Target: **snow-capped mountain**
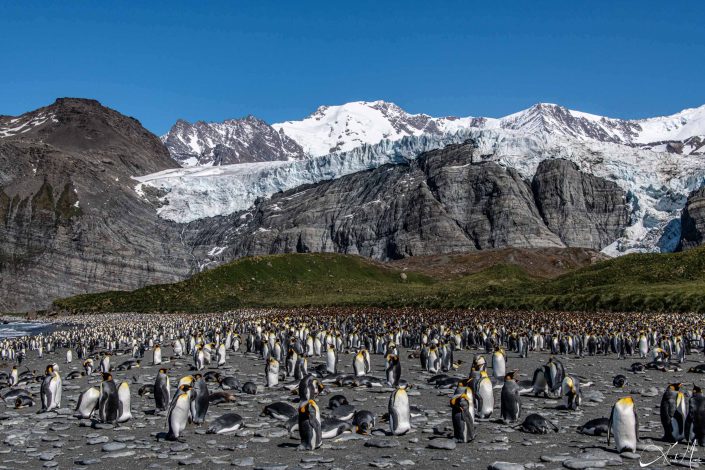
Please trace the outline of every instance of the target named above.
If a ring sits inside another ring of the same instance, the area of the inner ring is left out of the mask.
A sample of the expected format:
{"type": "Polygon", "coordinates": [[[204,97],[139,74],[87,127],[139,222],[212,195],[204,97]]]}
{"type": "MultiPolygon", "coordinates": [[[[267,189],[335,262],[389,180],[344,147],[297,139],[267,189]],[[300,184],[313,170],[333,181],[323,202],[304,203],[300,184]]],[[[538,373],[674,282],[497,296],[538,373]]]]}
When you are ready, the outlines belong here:
{"type": "Polygon", "coordinates": [[[336,106],[321,106],[314,113],[300,121],[290,121],[269,125],[253,117],[225,121],[221,123],[198,122],[192,125],[182,120],[178,121],[162,139],[175,159],[183,166],[208,165],[296,159],[316,157],[336,152],[345,152],[364,145],[373,145],[383,140],[396,141],[405,137],[424,135],[441,136],[469,129],[507,129],[532,134],[546,134],[592,141],[616,143],[679,154],[705,154],[705,106],[685,110],[671,116],[634,120],[615,119],[572,110],[553,104],[540,103],[522,111],[498,119],[478,117],[434,117],[424,114],[410,114],[395,104],[383,101],[359,101],[336,106]]]}
{"type": "Polygon", "coordinates": [[[271,126],[289,136],[303,147],[306,154],[314,157],[336,152],[345,152],[366,144],[375,144],[383,140],[396,141],[404,137],[426,135],[438,136],[470,128],[483,126],[485,120],[481,118],[463,118],[449,117],[435,118],[425,114],[410,114],[395,104],[382,101],[353,102],[338,106],[321,106],[311,115],[300,121],[289,121],[271,126]]]}
{"type": "MultiPolygon", "coordinates": [[[[616,143],[650,148],[671,142],[683,142],[694,137],[705,135],[705,106],[685,110],[670,116],[636,120],[615,119],[571,110],[558,105],[540,103],[520,112],[505,117],[490,123],[505,129],[519,130],[530,134],[543,133],[576,138],[580,140],[589,140],[616,143]]],[[[682,153],[705,152],[701,137],[696,145],[687,145],[679,151],[674,148],[673,153],[682,153]]]]}
{"type": "MultiPolygon", "coordinates": [[[[680,234],[678,219],[688,193],[705,184],[705,105],[669,116],[637,120],[614,119],[571,110],[554,104],[539,104],[502,118],[436,118],[422,114],[412,115],[391,103],[374,101],[322,107],[304,120],[259,126],[296,143],[301,152],[254,163],[170,170],[138,178],[137,191],[141,194],[160,194],[157,205],[160,217],[182,223],[213,216],[226,215],[249,210],[257,199],[308,184],[312,184],[388,164],[399,164],[415,158],[421,153],[470,140],[476,143],[481,158],[518,170],[527,181],[531,180],[540,162],[547,159],[562,158],[575,162],[582,171],[616,182],[628,195],[631,208],[631,223],[622,236],[603,251],[613,255],[634,251],[669,251],[675,248],[680,234]]],[[[222,127],[226,124],[201,124],[205,128],[221,129],[219,135],[228,134],[222,127]]],[[[248,151],[244,144],[239,151],[248,151]]],[[[219,164],[211,159],[208,164],[219,164]]],[[[240,143],[248,141],[238,137],[240,143]]]]}
{"type": "Polygon", "coordinates": [[[334,179],[356,172],[379,167],[385,164],[402,164],[423,152],[470,140],[474,142],[483,161],[492,161],[517,170],[527,180],[531,179],[541,161],[554,158],[562,158],[575,162],[582,171],[616,182],[630,196],[631,224],[622,237],[603,251],[613,255],[634,251],[673,250],[678,241],[679,229],[672,224],[679,216],[688,194],[705,183],[705,161],[699,156],[657,152],[626,145],[545,133],[531,133],[510,129],[480,129],[474,128],[440,136],[420,135],[358,147],[348,152],[340,152],[304,160],[168,170],[138,178],[137,192],[144,194],[150,188],[163,195],[157,205],[161,217],[181,223],[214,216],[246,211],[260,198],[308,184],[334,179]]]}
{"type": "Polygon", "coordinates": [[[180,119],[162,139],[174,159],[183,166],[221,165],[267,161],[298,159],[305,157],[300,145],[285,134],[274,129],[263,121],[253,116],[248,116],[242,119],[233,119],[218,123],[207,123],[200,121],[192,124],[180,119]]]}

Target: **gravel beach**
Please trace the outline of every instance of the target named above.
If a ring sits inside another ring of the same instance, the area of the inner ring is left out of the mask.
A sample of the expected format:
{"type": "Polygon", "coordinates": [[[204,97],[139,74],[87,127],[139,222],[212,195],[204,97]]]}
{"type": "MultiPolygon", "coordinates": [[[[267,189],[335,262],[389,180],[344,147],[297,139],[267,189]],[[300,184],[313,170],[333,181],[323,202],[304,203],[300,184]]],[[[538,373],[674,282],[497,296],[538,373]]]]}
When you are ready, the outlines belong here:
{"type": "MultiPolygon", "coordinates": [[[[168,362],[159,366],[152,365],[152,350],[147,350],[139,368],[112,372],[116,382],[130,381],[133,420],[115,426],[73,417],[78,395],[90,386],[100,384],[100,374],[67,379],[69,372],[84,370],[78,358],[67,364],[65,348],[37,358],[37,351],[29,351],[19,370],[37,370],[40,376],[48,363],[58,363],[63,380],[63,401],[60,410],[39,414],[39,381],[25,387],[34,394],[36,405],[17,410],[9,399],[0,413],[0,465],[4,468],[172,468],[179,466],[199,468],[241,467],[246,468],[420,468],[443,467],[513,469],[528,468],[636,468],[661,456],[652,444],[666,451],[671,445],[659,441],[663,433],[659,419],[659,402],[667,383],[704,384],[699,375],[685,372],[704,358],[689,354],[681,372],[647,371],[639,375],[626,370],[637,358],[617,359],[616,355],[586,357],[558,356],[568,373],[579,377],[584,384],[582,405],[578,411],[558,411],[559,400],[522,396],[523,416],[538,412],[559,426],[559,432],[543,435],[528,434],[498,421],[500,388],[494,389],[495,409],[490,420],[477,422],[477,438],[467,445],[453,442],[449,402],[452,389],[437,389],[426,382],[432,375],[421,368],[418,359],[407,358],[410,351],[399,347],[404,379],[413,385],[408,392],[412,408],[412,431],[405,436],[387,436],[389,424],[382,421],[392,389],[385,387],[340,387],[328,384],[317,401],[324,416],[331,411],[327,409],[329,396],[342,393],[354,407],[375,412],[378,429],[369,436],[348,433],[323,441],[323,447],[315,451],[298,451],[298,433],[289,436],[282,421],[260,415],[264,406],[275,401],[288,401],[295,406],[298,398],[284,386],[294,381],[286,378],[277,388],[264,388],[264,361],[255,354],[229,351],[226,365],[218,368],[213,363],[204,371],[213,370],[258,384],[257,396],[237,392],[237,402],[210,406],[205,426],[189,424],[180,442],[165,441],[166,414],[154,414],[154,398],[137,395],[142,384],[153,384],[160,366],[168,368],[173,390],[180,377],[193,373],[191,357],[169,360],[173,347],[164,345],[161,353],[168,362]],[[619,455],[606,445],[606,438],[578,434],[577,427],[594,418],[608,417],[614,401],[631,393],[638,409],[641,443],[637,454],[619,455]],[[207,423],[228,411],[242,415],[245,427],[230,434],[206,434],[207,423]],[[629,383],[620,390],[611,383],[616,374],[625,374],[629,383]]],[[[528,358],[519,358],[517,353],[507,352],[507,370],[519,368],[522,380],[531,379],[534,369],[546,363],[550,356],[547,352],[530,352],[528,358]]],[[[463,361],[459,369],[448,374],[467,377],[473,355],[485,351],[465,350],[455,352],[455,360],[463,361]]],[[[372,355],[372,376],[384,378],[384,356],[372,355]]],[[[354,353],[341,354],[338,362],[342,372],[351,372],[354,353]]],[[[133,356],[129,354],[114,354],[110,362],[115,367],[133,356]]],[[[670,456],[688,451],[685,445],[678,445],[668,452],[670,456]]],[[[309,363],[309,369],[325,360],[314,356],[309,363]]],[[[696,447],[692,464],[705,454],[696,447]]],[[[12,363],[0,363],[0,369],[9,373],[12,363]]],[[[208,383],[211,393],[219,389],[218,383],[208,383]]],[[[665,467],[663,458],[650,467],[665,467]]]]}

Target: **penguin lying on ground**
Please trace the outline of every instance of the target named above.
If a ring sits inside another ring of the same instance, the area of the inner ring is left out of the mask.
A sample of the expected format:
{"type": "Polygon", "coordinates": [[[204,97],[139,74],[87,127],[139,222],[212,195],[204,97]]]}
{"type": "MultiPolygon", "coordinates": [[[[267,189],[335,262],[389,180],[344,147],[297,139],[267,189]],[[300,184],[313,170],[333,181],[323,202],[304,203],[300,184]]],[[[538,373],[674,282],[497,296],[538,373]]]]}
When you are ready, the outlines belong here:
{"type": "Polygon", "coordinates": [[[265,406],[262,412],[261,416],[269,416],[277,420],[286,421],[292,418],[297,416],[297,409],[290,404],[285,402],[275,402],[265,406]]]}
{"type": "Polygon", "coordinates": [[[557,433],[559,429],[555,424],[538,414],[534,413],[527,416],[523,422],[519,427],[520,430],[524,432],[536,434],[546,434],[552,431],[557,433]]]}
{"type": "Polygon", "coordinates": [[[243,420],[241,416],[235,413],[226,413],[213,420],[207,430],[207,433],[212,434],[222,434],[235,431],[241,428],[243,424],[243,420]]]}
{"type": "Polygon", "coordinates": [[[371,412],[366,410],[357,410],[353,418],[353,424],[357,433],[365,435],[369,434],[373,429],[376,425],[376,419],[375,415],[371,412]]]}
{"type": "Polygon", "coordinates": [[[598,436],[607,435],[609,426],[609,418],[597,418],[589,421],[583,425],[578,428],[578,432],[582,434],[593,436],[598,436]]]}

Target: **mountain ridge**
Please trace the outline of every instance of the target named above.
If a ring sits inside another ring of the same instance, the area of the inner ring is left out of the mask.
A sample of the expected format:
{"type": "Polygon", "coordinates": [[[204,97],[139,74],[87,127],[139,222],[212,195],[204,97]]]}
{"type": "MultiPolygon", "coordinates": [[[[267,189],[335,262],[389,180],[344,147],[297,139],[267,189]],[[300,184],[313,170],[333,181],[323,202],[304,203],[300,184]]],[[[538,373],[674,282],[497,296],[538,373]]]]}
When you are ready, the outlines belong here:
{"type": "MultiPolygon", "coordinates": [[[[622,119],[596,115],[574,110],[552,103],[537,103],[525,109],[500,118],[480,117],[435,117],[421,113],[412,115],[390,101],[352,101],[342,105],[320,106],[312,113],[302,119],[270,124],[261,121],[260,133],[278,134],[281,139],[289,139],[301,149],[296,152],[273,148],[269,161],[316,157],[332,153],[349,151],[359,146],[375,144],[385,139],[394,141],[404,137],[426,134],[436,136],[456,132],[462,129],[507,129],[533,134],[541,132],[575,138],[615,143],[683,154],[705,154],[705,105],[686,109],[672,115],[635,119],[622,119]]],[[[227,146],[227,138],[220,139],[205,135],[212,129],[221,135],[236,133],[244,118],[226,120],[219,123],[200,121],[184,127],[186,121],[180,120],[162,138],[175,159],[186,166],[198,164],[214,164],[214,159],[206,157],[218,145],[227,146]]],[[[254,160],[247,157],[248,149],[240,147],[232,149],[242,161],[266,161],[262,159],[254,160]]]]}

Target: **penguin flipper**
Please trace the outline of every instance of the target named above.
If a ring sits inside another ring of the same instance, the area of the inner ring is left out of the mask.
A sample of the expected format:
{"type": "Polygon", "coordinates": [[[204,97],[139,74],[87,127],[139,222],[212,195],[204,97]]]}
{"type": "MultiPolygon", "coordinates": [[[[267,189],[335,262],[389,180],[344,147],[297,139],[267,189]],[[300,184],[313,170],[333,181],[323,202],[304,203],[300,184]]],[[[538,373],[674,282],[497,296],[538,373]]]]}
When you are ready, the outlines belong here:
{"type": "Polygon", "coordinates": [[[636,440],[638,443],[639,439],[639,421],[636,405],[633,405],[633,409],[635,418],[635,434],[636,440]]]}
{"type": "Polygon", "coordinates": [[[610,415],[607,432],[607,444],[609,447],[611,435],[611,430],[613,422],[613,419],[615,408],[613,405],[610,415]]]}

